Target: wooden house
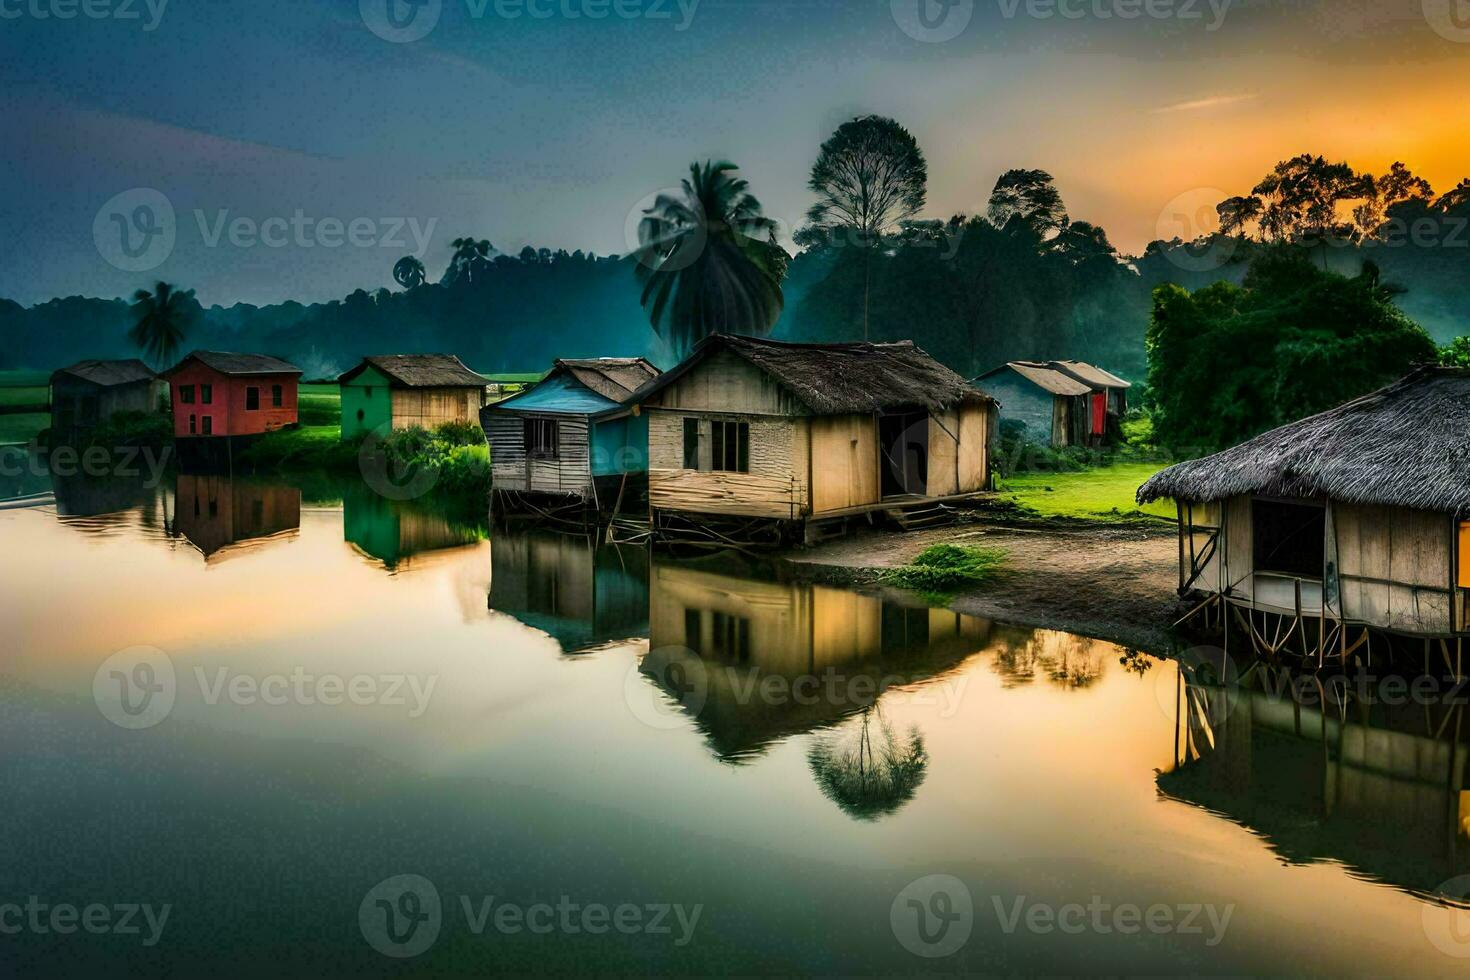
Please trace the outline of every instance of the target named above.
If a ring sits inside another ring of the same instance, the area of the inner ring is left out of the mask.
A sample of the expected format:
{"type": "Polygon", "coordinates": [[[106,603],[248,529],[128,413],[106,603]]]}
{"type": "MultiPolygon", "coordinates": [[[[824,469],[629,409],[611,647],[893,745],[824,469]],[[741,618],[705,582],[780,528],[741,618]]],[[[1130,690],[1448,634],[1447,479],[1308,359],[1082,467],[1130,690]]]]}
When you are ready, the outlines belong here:
{"type": "Polygon", "coordinates": [[[760,518],[811,531],[811,522],[833,522],[890,508],[903,509],[974,494],[990,488],[990,446],[996,403],[910,342],[812,345],[716,334],[701,343],[685,361],[637,393],[649,431],[649,501],[656,524],[663,515],[693,515],[699,518],[760,518]]]}
{"type": "Polygon", "coordinates": [[[1386,388],[1323,413],[1270,431],[1224,452],[1164,469],[1138,489],[1139,503],[1171,497],[1179,508],[1180,593],[1202,596],[1239,613],[1223,621],[1244,623],[1251,613],[1275,614],[1315,627],[1329,649],[1346,645],[1348,625],[1415,636],[1448,637],[1470,631],[1466,598],[1470,583],[1470,445],[1464,436],[1470,424],[1470,370],[1427,367],[1386,388]]]}
{"type": "Polygon", "coordinates": [[[391,573],[400,574],[429,566],[439,559],[452,556],[479,545],[484,534],[475,527],[452,519],[432,509],[416,506],[408,501],[390,500],[365,485],[349,485],[343,489],[343,538],[356,552],[378,564],[391,573]]]}
{"type": "Polygon", "coordinates": [[[492,492],[499,506],[513,510],[523,498],[540,500],[540,504],[591,507],[604,511],[615,509],[619,499],[641,498],[647,481],[647,421],[637,411],[631,399],[636,389],[658,376],[658,369],[642,358],[559,359],[547,377],[530,390],[484,407],[479,414],[491,452],[492,492]]]}
{"type": "Polygon", "coordinates": [[[281,359],[262,354],[194,351],[165,373],[170,384],[175,433],[177,439],[206,439],[214,437],[254,436],[296,424],[300,369],[281,359]]]}
{"type": "Polygon", "coordinates": [[[157,413],[166,403],[168,384],[139,359],[123,360],[85,360],[54,372],[50,377],[51,425],[53,433],[65,437],[89,429],[121,412],[157,413]]]}
{"type": "Polygon", "coordinates": [[[487,380],[463,364],[458,357],[448,354],[370,356],[339,378],[342,410],[341,436],[344,441],[363,436],[369,432],[418,426],[428,430],[448,422],[478,422],[478,412],[486,402],[487,380]]]}
{"type": "Polygon", "coordinates": [[[1055,448],[1103,444],[1119,437],[1122,419],[1127,411],[1127,392],[1131,384],[1093,365],[1073,360],[1012,361],[980,376],[973,383],[1000,401],[1001,425],[1015,424],[1031,443],[1055,448]]]}

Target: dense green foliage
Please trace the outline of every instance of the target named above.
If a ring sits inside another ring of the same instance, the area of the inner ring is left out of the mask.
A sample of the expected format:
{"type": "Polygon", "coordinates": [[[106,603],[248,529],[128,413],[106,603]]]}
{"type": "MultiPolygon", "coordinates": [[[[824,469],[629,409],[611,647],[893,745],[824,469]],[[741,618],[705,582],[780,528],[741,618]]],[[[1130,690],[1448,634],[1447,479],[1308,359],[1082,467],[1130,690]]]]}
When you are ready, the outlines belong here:
{"type": "Polygon", "coordinates": [[[1173,284],[1157,288],[1147,340],[1148,378],[1156,439],[1176,451],[1191,455],[1235,444],[1268,429],[1333,406],[1383,385],[1438,356],[1430,336],[1397,308],[1373,265],[1351,279],[1318,269],[1304,251],[1288,246],[1264,251],[1253,263],[1242,287],[1223,281],[1191,293],[1173,284]]]}

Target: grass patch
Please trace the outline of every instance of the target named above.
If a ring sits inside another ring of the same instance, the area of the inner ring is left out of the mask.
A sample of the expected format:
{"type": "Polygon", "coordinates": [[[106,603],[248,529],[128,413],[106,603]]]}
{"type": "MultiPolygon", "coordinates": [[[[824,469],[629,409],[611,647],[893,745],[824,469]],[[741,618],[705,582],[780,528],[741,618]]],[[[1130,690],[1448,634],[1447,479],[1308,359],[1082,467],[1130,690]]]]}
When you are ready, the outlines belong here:
{"type": "Polygon", "coordinates": [[[503,384],[530,384],[538,382],[545,376],[545,372],[532,372],[530,373],[512,373],[480,374],[488,383],[503,384]]]}
{"type": "Polygon", "coordinates": [[[361,441],[342,443],[339,424],[323,425],[301,425],[295,428],[277,430],[261,437],[244,450],[240,457],[246,463],[257,468],[306,468],[342,470],[355,468],[361,441]]]}
{"type": "Polygon", "coordinates": [[[37,437],[41,432],[49,427],[51,419],[49,413],[0,414],[0,444],[26,443],[37,437]]]}
{"type": "Polygon", "coordinates": [[[1145,515],[1170,518],[1177,516],[1172,500],[1156,501],[1141,508],[1134,502],[1137,488],[1167,464],[1159,462],[1125,462],[1077,472],[1053,473],[1026,472],[1000,478],[998,488],[1024,509],[1045,517],[1072,517],[1093,520],[1122,520],[1145,515]]]}
{"type": "Polygon", "coordinates": [[[34,407],[42,409],[49,409],[49,386],[0,386],[0,409],[13,409],[17,407],[34,407]]]}
{"type": "Polygon", "coordinates": [[[49,387],[51,372],[47,371],[26,369],[24,370],[0,370],[0,388],[7,387],[49,387]]]}
{"type": "Polygon", "coordinates": [[[340,387],[336,384],[310,383],[300,385],[298,389],[298,420],[303,427],[340,426],[341,416],[341,404],[340,387]]]}
{"type": "Polygon", "coordinates": [[[966,545],[938,544],[926,548],[910,564],[886,570],[880,578],[886,583],[919,592],[931,601],[947,602],[955,592],[976,586],[1002,572],[1007,562],[1007,554],[1003,549],[966,545]]]}

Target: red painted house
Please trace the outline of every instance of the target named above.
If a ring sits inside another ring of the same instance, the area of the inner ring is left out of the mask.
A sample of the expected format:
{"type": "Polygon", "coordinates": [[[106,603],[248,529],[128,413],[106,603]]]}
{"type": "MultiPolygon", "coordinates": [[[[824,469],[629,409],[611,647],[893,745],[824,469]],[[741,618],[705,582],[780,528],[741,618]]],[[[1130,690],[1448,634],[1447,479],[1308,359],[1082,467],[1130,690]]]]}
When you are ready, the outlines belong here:
{"type": "Polygon", "coordinates": [[[297,423],[299,369],[285,361],[268,355],[195,351],[165,373],[169,383],[176,438],[258,435],[297,423]]]}

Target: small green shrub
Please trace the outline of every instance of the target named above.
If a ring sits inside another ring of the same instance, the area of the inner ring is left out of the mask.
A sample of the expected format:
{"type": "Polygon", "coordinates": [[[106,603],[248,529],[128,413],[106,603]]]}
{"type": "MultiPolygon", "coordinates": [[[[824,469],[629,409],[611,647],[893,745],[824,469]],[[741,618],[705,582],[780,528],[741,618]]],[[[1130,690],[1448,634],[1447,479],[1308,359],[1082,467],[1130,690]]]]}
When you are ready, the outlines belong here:
{"type": "Polygon", "coordinates": [[[947,597],[957,591],[978,585],[1002,572],[1007,562],[1007,553],[1002,549],[967,545],[940,544],[924,549],[911,564],[887,570],[882,574],[882,580],[892,585],[917,591],[933,597],[947,597]]]}

